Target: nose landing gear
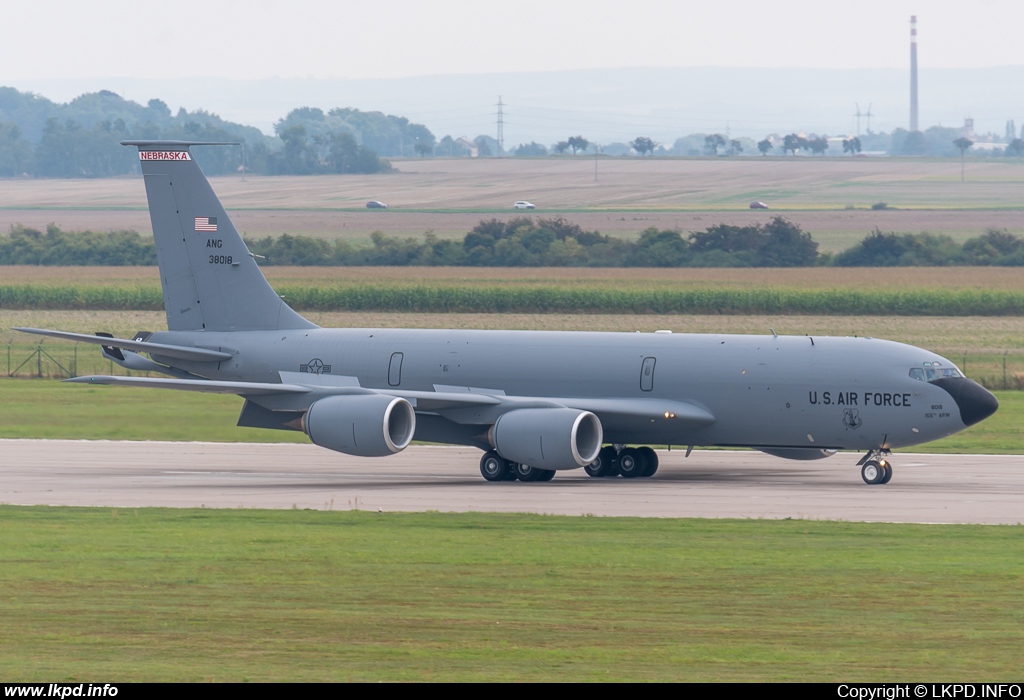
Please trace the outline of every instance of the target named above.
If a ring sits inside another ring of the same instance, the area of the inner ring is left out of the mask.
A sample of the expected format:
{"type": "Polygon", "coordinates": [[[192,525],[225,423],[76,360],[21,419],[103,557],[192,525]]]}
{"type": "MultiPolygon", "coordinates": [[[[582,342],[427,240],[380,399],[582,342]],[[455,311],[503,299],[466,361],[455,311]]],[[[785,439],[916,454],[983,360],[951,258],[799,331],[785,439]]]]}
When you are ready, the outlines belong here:
{"type": "Polygon", "coordinates": [[[864,482],[871,485],[880,484],[887,484],[891,479],[893,475],[893,468],[887,457],[891,454],[889,450],[876,449],[868,451],[858,463],[861,468],[861,475],[864,482]]]}

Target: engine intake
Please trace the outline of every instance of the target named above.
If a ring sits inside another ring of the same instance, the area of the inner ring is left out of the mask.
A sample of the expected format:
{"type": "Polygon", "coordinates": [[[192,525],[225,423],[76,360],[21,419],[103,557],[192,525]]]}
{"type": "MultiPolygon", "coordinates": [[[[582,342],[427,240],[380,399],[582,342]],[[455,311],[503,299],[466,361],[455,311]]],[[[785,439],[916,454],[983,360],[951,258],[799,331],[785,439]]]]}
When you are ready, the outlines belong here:
{"type": "Polygon", "coordinates": [[[347,454],[362,456],[385,456],[399,452],[408,446],[413,439],[416,422],[414,409],[408,401],[402,398],[376,394],[326,397],[313,403],[302,420],[303,430],[316,445],[347,454]]]}
{"type": "Polygon", "coordinates": [[[547,470],[572,469],[582,467],[595,460],[603,442],[603,428],[597,416],[590,412],[567,408],[537,408],[513,410],[499,417],[491,431],[492,442],[500,455],[508,460],[547,470]]]}

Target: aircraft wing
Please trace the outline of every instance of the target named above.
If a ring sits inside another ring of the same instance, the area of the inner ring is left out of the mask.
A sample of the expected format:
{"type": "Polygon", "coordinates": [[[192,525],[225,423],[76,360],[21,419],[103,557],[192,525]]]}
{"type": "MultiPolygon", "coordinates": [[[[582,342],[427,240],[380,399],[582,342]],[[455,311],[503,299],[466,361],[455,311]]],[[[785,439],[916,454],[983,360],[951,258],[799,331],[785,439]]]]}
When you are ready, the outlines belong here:
{"type": "Polygon", "coordinates": [[[113,385],[168,389],[206,393],[234,394],[239,395],[280,395],[309,393],[313,390],[309,387],[291,384],[180,379],[112,376],[82,376],[64,380],[70,383],[113,385]]]}
{"type": "MultiPolygon", "coordinates": [[[[488,395],[423,391],[407,391],[367,389],[354,385],[295,382],[273,383],[138,377],[94,375],[66,379],[65,382],[99,385],[112,385],[167,389],[205,393],[233,394],[247,396],[279,396],[314,393],[318,397],[328,395],[363,394],[379,393],[404,398],[419,410],[436,410],[444,408],[500,405],[500,398],[488,395]]],[[[281,373],[301,378],[300,373],[281,373]]]]}
{"type": "Polygon", "coordinates": [[[123,339],[53,330],[22,327],[14,327],[16,331],[111,347],[126,349],[137,352],[144,352],[184,360],[204,362],[219,362],[231,359],[233,355],[229,353],[208,349],[189,347],[123,339]]]}
{"type": "Polygon", "coordinates": [[[712,424],[716,419],[710,412],[694,404],[680,401],[649,398],[606,399],[602,398],[564,398],[505,396],[503,392],[483,393],[487,390],[458,391],[451,387],[440,387],[440,391],[422,391],[391,389],[372,389],[361,387],[355,377],[324,377],[299,373],[281,372],[283,383],[275,383],[111,376],[85,376],[64,380],[71,383],[114,385],[248,396],[282,397],[293,396],[300,403],[290,400],[267,405],[278,410],[305,410],[309,402],[323,396],[353,394],[382,394],[405,398],[419,411],[436,411],[459,423],[489,422],[507,411],[531,407],[566,407],[593,412],[607,427],[616,429],[641,428],[655,422],[671,420],[693,429],[712,424]],[[300,395],[313,394],[309,398],[299,399],[300,395]]]}

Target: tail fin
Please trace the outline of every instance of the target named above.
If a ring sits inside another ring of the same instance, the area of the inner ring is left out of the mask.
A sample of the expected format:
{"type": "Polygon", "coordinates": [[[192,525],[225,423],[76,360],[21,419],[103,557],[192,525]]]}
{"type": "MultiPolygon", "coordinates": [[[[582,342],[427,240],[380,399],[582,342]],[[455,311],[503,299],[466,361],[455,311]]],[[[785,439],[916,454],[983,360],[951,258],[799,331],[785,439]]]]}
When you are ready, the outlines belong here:
{"type": "Polygon", "coordinates": [[[211,331],[299,329],[316,327],[287,306],[269,285],[189,150],[192,145],[226,145],[230,144],[180,141],[123,141],[122,145],[138,147],[147,192],[169,330],[207,330],[211,331]]]}

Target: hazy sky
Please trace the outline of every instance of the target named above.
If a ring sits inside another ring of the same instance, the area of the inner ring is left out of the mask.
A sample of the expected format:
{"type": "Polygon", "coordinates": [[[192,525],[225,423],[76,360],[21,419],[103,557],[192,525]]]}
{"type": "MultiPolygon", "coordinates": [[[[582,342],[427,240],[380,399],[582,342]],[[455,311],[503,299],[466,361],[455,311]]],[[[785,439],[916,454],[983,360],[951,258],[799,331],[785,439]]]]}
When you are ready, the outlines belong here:
{"type": "Polygon", "coordinates": [[[38,0],[6,4],[0,36],[0,82],[50,78],[215,76],[242,79],[271,77],[378,78],[432,74],[509,72],[633,66],[907,67],[910,14],[918,14],[921,64],[936,67],[978,67],[1024,64],[1020,33],[1024,23],[1024,3],[1014,0],[860,0],[853,2],[778,0],[653,1],[649,0],[450,0],[441,3],[415,0],[292,0],[285,2],[218,0],[177,0],[168,4],[118,0],[74,1],[38,0]]]}

